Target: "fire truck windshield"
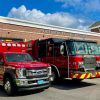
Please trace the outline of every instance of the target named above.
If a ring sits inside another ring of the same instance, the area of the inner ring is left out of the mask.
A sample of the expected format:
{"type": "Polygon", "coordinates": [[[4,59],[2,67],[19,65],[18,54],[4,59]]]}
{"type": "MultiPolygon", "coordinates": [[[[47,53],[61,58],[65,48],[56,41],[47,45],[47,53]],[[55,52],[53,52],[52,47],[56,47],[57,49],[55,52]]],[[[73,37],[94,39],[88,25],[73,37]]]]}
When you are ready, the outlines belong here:
{"type": "Polygon", "coordinates": [[[82,55],[87,54],[100,54],[98,46],[96,43],[88,42],[83,42],[79,41],[81,42],[77,41],[79,42],[75,41],[77,42],[73,42],[73,46],[74,44],[73,48],[75,52],[73,53],[78,54],[84,54],[82,55]]]}
{"type": "Polygon", "coordinates": [[[100,45],[98,45],[99,49],[99,53],[100,51],[100,45]]]}
{"type": "Polygon", "coordinates": [[[74,53],[79,54],[88,54],[88,52],[86,43],[82,42],[73,42],[74,44],[74,48],[76,52],[74,53]]]}
{"type": "Polygon", "coordinates": [[[17,54],[11,53],[7,53],[6,55],[5,53],[6,60],[9,62],[23,62],[27,61],[28,62],[33,61],[32,57],[28,54],[17,54]]]}
{"type": "Polygon", "coordinates": [[[98,46],[96,43],[87,43],[87,46],[89,54],[100,54],[98,46]]]}

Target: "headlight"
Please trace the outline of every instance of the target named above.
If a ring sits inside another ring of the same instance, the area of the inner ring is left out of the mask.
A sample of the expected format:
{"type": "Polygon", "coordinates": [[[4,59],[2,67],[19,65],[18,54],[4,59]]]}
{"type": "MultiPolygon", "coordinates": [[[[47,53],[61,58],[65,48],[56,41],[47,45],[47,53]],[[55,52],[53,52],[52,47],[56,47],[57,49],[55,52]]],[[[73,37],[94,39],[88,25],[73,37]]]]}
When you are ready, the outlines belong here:
{"type": "Polygon", "coordinates": [[[100,61],[97,61],[97,67],[100,67],[100,61]]]}
{"type": "Polygon", "coordinates": [[[51,73],[51,67],[49,65],[48,70],[48,74],[50,77],[51,73]]]}
{"type": "Polygon", "coordinates": [[[83,68],[84,64],[83,66],[83,62],[78,62],[78,64],[79,68],[83,68]]]}
{"type": "Polygon", "coordinates": [[[85,71],[85,67],[83,62],[79,62],[78,65],[79,66],[78,71],[84,72],[85,71]]]}
{"type": "Polygon", "coordinates": [[[83,65],[83,62],[79,62],[79,65],[83,65]]]}
{"type": "Polygon", "coordinates": [[[17,68],[16,71],[16,76],[19,78],[25,78],[26,76],[26,69],[24,68],[17,68]]]}

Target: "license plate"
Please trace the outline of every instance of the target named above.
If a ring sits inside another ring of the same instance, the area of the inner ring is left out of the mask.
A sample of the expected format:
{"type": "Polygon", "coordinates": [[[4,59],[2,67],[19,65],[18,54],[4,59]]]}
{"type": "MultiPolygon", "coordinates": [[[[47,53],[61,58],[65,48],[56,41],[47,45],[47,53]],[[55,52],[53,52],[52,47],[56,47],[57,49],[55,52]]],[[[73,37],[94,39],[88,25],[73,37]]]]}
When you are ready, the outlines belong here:
{"type": "Polygon", "coordinates": [[[44,84],[44,80],[38,80],[37,82],[40,86],[40,84],[44,84]]]}

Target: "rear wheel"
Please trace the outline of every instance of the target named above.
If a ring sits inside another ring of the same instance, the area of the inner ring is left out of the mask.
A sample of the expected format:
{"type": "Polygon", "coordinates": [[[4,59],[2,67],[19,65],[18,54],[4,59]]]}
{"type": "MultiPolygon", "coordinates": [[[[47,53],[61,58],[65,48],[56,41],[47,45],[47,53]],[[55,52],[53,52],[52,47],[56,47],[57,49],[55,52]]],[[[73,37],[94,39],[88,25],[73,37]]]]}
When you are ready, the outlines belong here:
{"type": "Polygon", "coordinates": [[[13,81],[9,78],[5,78],[4,83],[4,89],[8,96],[9,95],[14,95],[15,93],[15,88],[17,87],[14,87],[14,85],[13,81]]]}

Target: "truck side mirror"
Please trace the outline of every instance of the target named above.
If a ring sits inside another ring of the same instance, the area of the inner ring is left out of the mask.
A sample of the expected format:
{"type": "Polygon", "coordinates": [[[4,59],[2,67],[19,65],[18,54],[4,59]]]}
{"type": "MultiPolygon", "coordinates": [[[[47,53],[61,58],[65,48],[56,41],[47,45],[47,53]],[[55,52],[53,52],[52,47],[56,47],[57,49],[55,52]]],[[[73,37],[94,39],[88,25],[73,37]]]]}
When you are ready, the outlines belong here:
{"type": "Polygon", "coordinates": [[[60,47],[60,51],[61,55],[64,55],[64,50],[65,52],[64,48],[65,50],[63,43],[60,47]]]}
{"type": "Polygon", "coordinates": [[[66,43],[62,43],[60,46],[60,54],[64,56],[67,56],[68,52],[67,53],[68,49],[68,47],[64,44],[66,43]]]}

